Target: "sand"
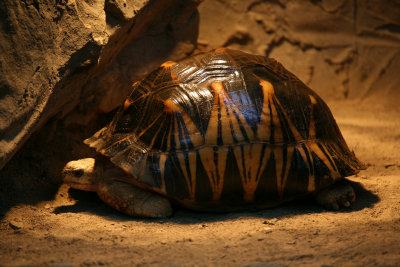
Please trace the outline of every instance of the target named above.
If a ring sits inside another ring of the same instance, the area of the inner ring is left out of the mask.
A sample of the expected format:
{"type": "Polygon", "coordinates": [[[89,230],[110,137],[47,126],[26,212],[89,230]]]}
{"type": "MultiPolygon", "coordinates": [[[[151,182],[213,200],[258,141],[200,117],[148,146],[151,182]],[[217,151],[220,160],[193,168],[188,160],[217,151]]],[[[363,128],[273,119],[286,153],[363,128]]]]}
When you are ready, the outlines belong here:
{"type": "MultiPolygon", "coordinates": [[[[40,189],[46,185],[45,180],[24,190],[24,185],[5,181],[32,175],[30,168],[36,159],[18,155],[2,172],[3,179],[1,193],[9,199],[2,199],[2,210],[0,228],[0,265],[11,266],[174,266],[399,266],[400,259],[400,111],[380,105],[348,101],[330,101],[330,106],[349,146],[363,162],[368,165],[368,169],[350,178],[357,194],[357,201],[351,208],[340,211],[328,211],[320,207],[311,199],[292,202],[273,209],[259,211],[237,212],[221,214],[201,213],[178,209],[171,218],[159,220],[130,218],[115,211],[101,202],[96,194],[69,189],[64,185],[55,184],[49,189],[40,189]]],[[[34,143],[30,148],[40,146],[34,143]]],[[[41,148],[46,151],[46,143],[41,148]]]]}

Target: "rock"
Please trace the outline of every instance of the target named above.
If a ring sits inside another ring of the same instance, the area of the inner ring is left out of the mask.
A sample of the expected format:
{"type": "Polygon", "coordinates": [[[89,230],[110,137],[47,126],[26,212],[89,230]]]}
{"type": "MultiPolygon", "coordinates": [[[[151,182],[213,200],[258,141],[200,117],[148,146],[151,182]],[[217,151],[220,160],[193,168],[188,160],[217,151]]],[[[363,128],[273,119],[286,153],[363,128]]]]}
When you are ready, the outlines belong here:
{"type": "Polygon", "coordinates": [[[351,1],[330,1],[282,0],[270,1],[248,0],[223,0],[219,1],[205,1],[199,8],[201,19],[199,37],[199,43],[206,45],[205,50],[225,45],[229,47],[275,58],[313,89],[324,99],[367,99],[375,103],[377,97],[398,107],[397,103],[400,98],[400,80],[397,75],[400,64],[400,18],[400,7],[392,1],[363,1],[355,3],[351,1]]]}
{"type": "Polygon", "coordinates": [[[149,70],[166,60],[176,60],[184,57],[194,50],[197,37],[198,15],[196,8],[200,1],[196,0],[147,0],[65,1],[28,0],[24,1],[4,0],[0,2],[0,166],[1,169],[31,135],[43,126],[48,120],[56,115],[58,119],[66,117],[66,125],[76,123],[85,124],[100,112],[107,112],[118,106],[129,90],[131,82],[140,78],[149,70]],[[78,111],[69,115],[74,110],[78,111]]]}
{"type": "Polygon", "coordinates": [[[134,17],[136,14],[146,2],[149,2],[147,0],[143,0],[139,1],[135,0],[107,0],[105,4],[106,10],[108,12],[119,20],[122,21],[126,21],[134,17]]]}

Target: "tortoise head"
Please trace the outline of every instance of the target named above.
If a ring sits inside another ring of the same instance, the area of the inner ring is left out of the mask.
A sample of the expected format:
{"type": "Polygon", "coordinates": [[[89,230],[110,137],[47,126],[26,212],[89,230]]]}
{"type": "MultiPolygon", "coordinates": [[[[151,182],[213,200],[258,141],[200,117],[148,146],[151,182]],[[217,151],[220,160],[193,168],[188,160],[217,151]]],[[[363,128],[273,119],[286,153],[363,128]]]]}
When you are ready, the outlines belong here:
{"type": "Polygon", "coordinates": [[[62,170],[63,182],[73,188],[76,189],[88,191],[96,191],[100,182],[101,176],[99,172],[99,168],[96,166],[95,161],[96,162],[94,158],[87,158],[68,162],[62,170]]]}

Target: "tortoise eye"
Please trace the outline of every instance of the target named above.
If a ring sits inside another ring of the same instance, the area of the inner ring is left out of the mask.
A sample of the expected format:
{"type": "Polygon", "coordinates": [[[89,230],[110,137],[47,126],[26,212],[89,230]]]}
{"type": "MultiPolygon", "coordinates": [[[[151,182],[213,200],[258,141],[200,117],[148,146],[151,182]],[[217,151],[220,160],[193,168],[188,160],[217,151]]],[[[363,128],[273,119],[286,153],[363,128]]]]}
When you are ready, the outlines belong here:
{"type": "Polygon", "coordinates": [[[78,178],[82,176],[84,173],[85,172],[81,169],[77,170],[75,170],[72,172],[73,176],[78,178]]]}

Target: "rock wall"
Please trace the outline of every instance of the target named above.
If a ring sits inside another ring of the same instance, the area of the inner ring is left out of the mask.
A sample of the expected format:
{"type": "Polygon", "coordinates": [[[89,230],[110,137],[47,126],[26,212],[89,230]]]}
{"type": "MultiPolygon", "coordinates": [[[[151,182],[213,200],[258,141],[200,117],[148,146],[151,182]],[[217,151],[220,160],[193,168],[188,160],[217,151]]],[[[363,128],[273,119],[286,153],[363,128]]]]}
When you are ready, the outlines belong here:
{"type": "Polygon", "coordinates": [[[205,49],[226,46],[276,58],[325,99],[375,99],[372,101],[400,101],[400,81],[398,73],[400,69],[400,1],[380,0],[365,1],[361,0],[206,0],[200,5],[199,10],[201,19],[198,43],[205,49]]]}
{"type": "Polygon", "coordinates": [[[44,123],[54,116],[61,118],[75,110],[67,119],[66,124],[76,123],[84,125],[99,112],[108,112],[118,106],[129,90],[131,83],[166,59],[177,60],[186,56],[194,50],[198,32],[197,0],[108,0],[104,1],[70,0],[1,0],[0,5],[0,170],[6,163],[34,132],[41,128],[44,123]]]}

